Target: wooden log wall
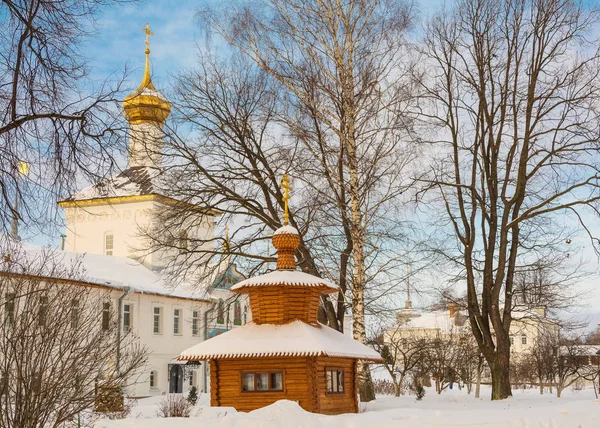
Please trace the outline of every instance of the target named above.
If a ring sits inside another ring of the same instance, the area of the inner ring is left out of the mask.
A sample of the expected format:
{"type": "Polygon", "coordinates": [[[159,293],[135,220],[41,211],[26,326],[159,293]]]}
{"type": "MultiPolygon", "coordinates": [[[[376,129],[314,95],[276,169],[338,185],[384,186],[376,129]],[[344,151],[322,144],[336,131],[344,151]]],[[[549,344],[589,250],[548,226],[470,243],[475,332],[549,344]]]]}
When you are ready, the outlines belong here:
{"type": "Polygon", "coordinates": [[[356,360],[347,358],[318,357],[316,361],[316,368],[318,389],[319,413],[327,414],[358,413],[358,407],[356,381],[356,360]],[[344,393],[327,393],[326,376],[326,368],[339,368],[344,370],[344,393]]]}
{"type": "Polygon", "coordinates": [[[226,406],[233,407],[240,411],[246,412],[269,405],[278,400],[285,399],[299,402],[300,406],[308,411],[315,412],[315,401],[309,392],[315,390],[315,386],[309,383],[316,381],[316,375],[309,376],[307,372],[308,358],[304,357],[256,358],[211,360],[210,364],[211,374],[211,406],[226,406]],[[284,387],[281,391],[242,392],[241,372],[272,372],[282,370],[284,387]]]}
{"type": "Polygon", "coordinates": [[[320,296],[323,289],[319,287],[267,286],[256,287],[248,292],[250,299],[250,304],[254,323],[259,324],[269,323],[272,324],[285,324],[296,320],[300,320],[313,325],[317,324],[317,314],[320,302],[320,296]]]}

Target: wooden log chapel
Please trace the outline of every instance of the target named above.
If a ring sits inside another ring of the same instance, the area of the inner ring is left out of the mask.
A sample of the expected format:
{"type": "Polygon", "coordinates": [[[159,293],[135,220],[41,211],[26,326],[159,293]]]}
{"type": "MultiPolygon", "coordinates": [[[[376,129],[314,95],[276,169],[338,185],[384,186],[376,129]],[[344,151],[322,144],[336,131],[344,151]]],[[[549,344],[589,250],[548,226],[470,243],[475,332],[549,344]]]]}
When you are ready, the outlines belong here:
{"type": "Polygon", "coordinates": [[[277,269],[269,273],[242,281],[233,286],[231,290],[241,294],[248,294],[253,317],[252,322],[195,345],[181,353],[177,359],[185,361],[208,361],[210,368],[210,383],[211,405],[233,407],[240,411],[249,411],[269,405],[280,399],[297,401],[301,407],[310,412],[329,414],[358,413],[357,388],[357,360],[381,361],[381,357],[372,349],[333,329],[319,323],[317,317],[321,294],[339,292],[338,286],[324,279],[296,270],[295,253],[301,239],[297,230],[288,224],[289,181],[285,175],[282,184],[284,191],[284,225],[273,234],[272,242],[278,253],[277,269]]]}

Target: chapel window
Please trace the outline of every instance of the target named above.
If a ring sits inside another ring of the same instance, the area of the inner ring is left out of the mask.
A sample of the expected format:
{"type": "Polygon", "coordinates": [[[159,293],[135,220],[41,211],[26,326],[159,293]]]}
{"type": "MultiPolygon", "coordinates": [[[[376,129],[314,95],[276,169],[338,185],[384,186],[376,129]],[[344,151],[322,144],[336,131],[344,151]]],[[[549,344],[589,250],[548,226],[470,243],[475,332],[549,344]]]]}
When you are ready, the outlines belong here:
{"type": "Polygon", "coordinates": [[[150,388],[155,388],[156,386],[156,373],[155,371],[151,371],[150,374],[149,382],[150,384],[150,388]]]}
{"type": "Polygon", "coordinates": [[[326,393],[344,393],[344,370],[335,368],[327,368],[326,371],[326,393]]]}
{"type": "Polygon", "coordinates": [[[162,334],[162,308],[157,306],[153,308],[153,333],[156,334],[162,334]]]}
{"type": "Polygon", "coordinates": [[[104,254],[110,256],[114,255],[113,254],[114,244],[114,236],[112,232],[106,232],[104,238],[104,254]]]}
{"type": "Polygon", "coordinates": [[[283,391],[283,372],[262,372],[260,373],[242,373],[242,392],[254,392],[277,391],[283,391]]]}
{"type": "Polygon", "coordinates": [[[217,323],[219,324],[223,324],[224,322],[224,303],[222,299],[220,299],[218,304],[217,317],[217,323]]]}
{"type": "Polygon", "coordinates": [[[523,345],[527,344],[527,336],[523,334],[521,337],[521,342],[523,345]]]}

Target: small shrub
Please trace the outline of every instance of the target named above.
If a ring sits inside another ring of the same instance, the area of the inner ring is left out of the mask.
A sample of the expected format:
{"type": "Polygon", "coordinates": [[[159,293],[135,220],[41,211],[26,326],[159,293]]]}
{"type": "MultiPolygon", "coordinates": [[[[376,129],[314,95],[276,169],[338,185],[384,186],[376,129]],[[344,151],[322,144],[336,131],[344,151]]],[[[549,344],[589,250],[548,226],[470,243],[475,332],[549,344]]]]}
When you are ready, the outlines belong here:
{"type": "Polygon", "coordinates": [[[415,386],[415,393],[416,399],[420,401],[425,395],[425,390],[423,386],[420,383],[415,386]]]}
{"type": "Polygon", "coordinates": [[[390,381],[385,379],[374,379],[373,382],[374,391],[376,395],[394,395],[394,386],[393,382],[390,381]]]}
{"type": "Polygon", "coordinates": [[[160,402],[159,407],[157,414],[160,417],[189,417],[191,412],[192,406],[188,400],[181,394],[168,394],[164,400],[160,402]]]}
{"type": "Polygon", "coordinates": [[[97,391],[94,404],[94,411],[102,413],[119,413],[125,411],[124,397],[120,387],[116,386],[100,386],[97,391]]]}
{"type": "Polygon", "coordinates": [[[187,400],[192,406],[195,406],[198,399],[198,391],[196,387],[194,386],[192,386],[192,387],[189,391],[188,395],[187,400]]]}

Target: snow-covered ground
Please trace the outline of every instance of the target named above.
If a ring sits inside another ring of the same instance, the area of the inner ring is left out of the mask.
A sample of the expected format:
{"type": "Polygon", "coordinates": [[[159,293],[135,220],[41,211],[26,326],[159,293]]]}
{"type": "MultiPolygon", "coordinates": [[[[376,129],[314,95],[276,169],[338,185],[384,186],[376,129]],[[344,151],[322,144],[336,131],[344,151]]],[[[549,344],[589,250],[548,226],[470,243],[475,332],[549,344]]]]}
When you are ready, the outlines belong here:
{"type": "Polygon", "coordinates": [[[489,389],[482,387],[483,399],[476,399],[464,390],[450,390],[438,395],[431,389],[427,389],[427,393],[422,401],[418,401],[412,396],[396,397],[380,396],[373,402],[365,404],[362,413],[333,416],[318,415],[306,412],[292,401],[280,401],[270,406],[247,413],[238,412],[230,408],[212,408],[207,405],[208,397],[203,394],[191,417],[165,419],[156,417],[157,405],[165,397],[155,397],[139,400],[129,418],[121,420],[103,420],[96,424],[96,428],[140,427],[149,428],[165,427],[174,428],[210,427],[231,428],[285,428],[308,427],[312,428],[365,427],[369,428],[392,427],[396,428],[420,427],[551,428],[594,428],[600,426],[600,400],[596,399],[591,389],[580,391],[564,391],[561,399],[549,394],[541,396],[537,390],[515,390],[511,399],[495,402],[489,401],[489,389]]]}

